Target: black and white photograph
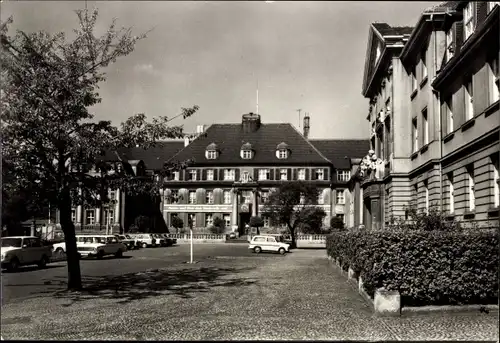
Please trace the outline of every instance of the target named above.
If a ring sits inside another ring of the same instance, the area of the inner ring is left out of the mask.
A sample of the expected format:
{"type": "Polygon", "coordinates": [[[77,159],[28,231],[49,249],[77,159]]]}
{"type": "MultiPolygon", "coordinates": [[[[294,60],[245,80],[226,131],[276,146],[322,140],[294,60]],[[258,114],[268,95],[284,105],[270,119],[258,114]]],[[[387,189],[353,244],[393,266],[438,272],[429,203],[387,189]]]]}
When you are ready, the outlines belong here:
{"type": "Polygon", "coordinates": [[[0,0],[0,23],[1,243],[1,340],[258,341],[499,341],[500,80],[500,2],[486,1],[85,1],[0,0]]]}

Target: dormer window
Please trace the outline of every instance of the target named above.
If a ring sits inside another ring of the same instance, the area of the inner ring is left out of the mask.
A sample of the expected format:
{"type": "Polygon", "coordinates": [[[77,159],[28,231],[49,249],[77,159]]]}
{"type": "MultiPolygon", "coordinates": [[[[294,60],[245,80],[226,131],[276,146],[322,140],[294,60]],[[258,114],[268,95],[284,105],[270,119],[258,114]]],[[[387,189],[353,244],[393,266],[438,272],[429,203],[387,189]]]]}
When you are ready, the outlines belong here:
{"type": "Polygon", "coordinates": [[[244,143],[241,148],[240,155],[242,159],[252,159],[253,157],[253,152],[252,145],[249,143],[244,143]]]}
{"type": "Polygon", "coordinates": [[[205,154],[206,158],[207,159],[212,160],[217,159],[218,155],[218,149],[216,144],[214,143],[212,143],[207,146],[205,154]]]}
{"type": "Polygon", "coordinates": [[[278,159],[287,159],[289,154],[289,149],[287,144],[283,142],[277,145],[276,155],[278,159]]]}
{"type": "Polygon", "coordinates": [[[451,59],[454,55],[454,51],[453,32],[453,28],[450,28],[446,34],[446,62],[450,61],[451,59]]]}
{"type": "Polygon", "coordinates": [[[474,25],[474,2],[470,1],[464,9],[463,13],[464,27],[464,32],[465,36],[464,39],[467,40],[472,34],[475,28],[474,25]]]}

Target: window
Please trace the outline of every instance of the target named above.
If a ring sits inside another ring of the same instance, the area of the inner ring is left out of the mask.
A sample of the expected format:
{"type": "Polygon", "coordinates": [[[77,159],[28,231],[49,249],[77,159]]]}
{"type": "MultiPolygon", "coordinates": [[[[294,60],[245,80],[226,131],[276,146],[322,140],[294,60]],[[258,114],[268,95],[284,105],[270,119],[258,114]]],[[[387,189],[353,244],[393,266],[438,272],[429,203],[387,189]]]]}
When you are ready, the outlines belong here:
{"type": "Polygon", "coordinates": [[[209,204],[213,204],[214,202],[214,195],[213,191],[207,191],[206,194],[206,203],[209,204]]]}
{"type": "Polygon", "coordinates": [[[429,213],[429,194],[428,181],[426,180],[424,181],[425,197],[425,207],[426,213],[429,213]]]}
{"type": "Polygon", "coordinates": [[[338,189],[336,193],[336,203],[339,204],[345,204],[345,190],[343,189],[338,189]]]}
{"type": "Polygon", "coordinates": [[[241,176],[241,181],[244,183],[246,183],[250,181],[250,176],[249,172],[245,171],[244,171],[241,176]]]}
{"type": "Polygon", "coordinates": [[[208,169],[207,171],[206,169],[206,174],[207,180],[211,181],[214,180],[214,170],[210,169],[208,169]]]}
{"type": "Polygon", "coordinates": [[[263,217],[264,227],[270,227],[270,218],[266,216],[263,217]]]}
{"type": "Polygon", "coordinates": [[[412,143],[413,148],[412,150],[413,152],[417,152],[418,150],[418,131],[417,118],[414,118],[412,121],[412,139],[413,145],[412,143]]]}
{"type": "Polygon", "coordinates": [[[112,209],[105,209],[103,213],[103,219],[104,219],[103,223],[107,225],[107,224],[111,224],[115,222],[114,214],[114,210],[112,209]]]}
{"type": "Polygon", "coordinates": [[[175,171],[173,174],[173,180],[175,181],[179,181],[180,179],[180,173],[179,171],[175,171]]]}
{"type": "Polygon", "coordinates": [[[196,191],[189,191],[189,204],[196,204],[196,191]]]}
{"type": "Polygon", "coordinates": [[[276,239],[273,237],[267,237],[267,242],[270,243],[276,243],[276,239]]]}
{"type": "Polygon", "coordinates": [[[412,91],[416,91],[418,87],[418,85],[416,75],[416,71],[414,66],[411,73],[412,90],[412,91]]]}
{"type": "Polygon", "coordinates": [[[488,13],[492,11],[495,5],[500,6],[500,2],[498,1],[489,1],[487,2],[488,4],[488,13]]]}
{"type": "Polygon", "coordinates": [[[287,169],[280,169],[280,180],[287,180],[288,178],[287,179],[288,174],[287,169]]]}
{"type": "Polygon", "coordinates": [[[298,180],[305,180],[306,178],[306,173],[305,169],[299,169],[298,172],[298,180]]]}
{"type": "Polygon", "coordinates": [[[178,192],[178,190],[171,190],[170,199],[170,203],[173,204],[177,204],[179,199],[178,192]]]}
{"type": "Polygon", "coordinates": [[[447,119],[446,117],[447,123],[447,133],[450,133],[454,131],[454,124],[453,115],[452,100],[450,96],[445,102],[445,104],[447,112],[447,119]]]}
{"type": "Polygon", "coordinates": [[[242,158],[245,159],[251,159],[252,157],[252,151],[250,150],[243,150],[242,153],[242,158]]]}
{"type": "Polygon", "coordinates": [[[491,157],[493,169],[493,206],[495,207],[499,207],[500,205],[500,186],[499,165],[499,160],[498,155],[494,155],[491,157]]]}
{"type": "Polygon", "coordinates": [[[467,181],[468,203],[468,207],[470,211],[474,211],[475,209],[475,192],[474,187],[475,189],[474,173],[474,169],[473,165],[469,165],[466,169],[467,173],[467,181]]]}
{"type": "Polygon", "coordinates": [[[250,204],[252,201],[252,192],[250,191],[242,191],[242,202],[246,204],[250,204]]]}
{"type": "Polygon", "coordinates": [[[197,227],[196,216],[196,215],[192,213],[188,215],[188,226],[191,225],[189,226],[193,228],[197,227]]]}
{"type": "Polygon", "coordinates": [[[267,191],[261,191],[260,193],[261,201],[262,203],[266,203],[268,200],[269,196],[269,192],[267,191]]]}
{"type": "Polygon", "coordinates": [[[454,195],[454,188],[453,173],[449,173],[448,176],[448,184],[449,186],[448,191],[449,209],[449,213],[454,213],[454,202],[455,204],[454,195]]]}
{"type": "Polygon", "coordinates": [[[322,169],[316,169],[316,179],[319,180],[324,180],[324,170],[322,169]]]}
{"type": "Polygon", "coordinates": [[[423,125],[423,144],[426,145],[429,143],[429,125],[428,121],[427,108],[422,111],[423,125]]]}
{"type": "Polygon", "coordinates": [[[474,30],[474,2],[470,1],[464,9],[463,13],[464,27],[464,36],[465,34],[464,40],[467,40],[472,34],[474,30]]]}
{"type": "Polygon", "coordinates": [[[288,156],[288,150],[286,149],[280,149],[278,153],[278,158],[281,159],[286,159],[288,156]]]}
{"type": "Polygon", "coordinates": [[[224,214],[223,217],[224,222],[226,227],[230,227],[231,225],[231,219],[229,214],[224,214]]]}
{"type": "Polygon", "coordinates": [[[337,177],[338,181],[349,181],[350,177],[350,171],[348,170],[338,170],[337,173],[337,177]]]}
{"type": "Polygon", "coordinates": [[[226,191],[223,192],[224,202],[224,204],[231,204],[231,191],[226,190],[226,191]]]}
{"type": "Polygon", "coordinates": [[[115,201],[117,200],[116,197],[117,199],[116,195],[116,191],[114,190],[110,190],[108,195],[109,201],[115,201]]]}
{"type": "Polygon", "coordinates": [[[225,169],[224,172],[224,180],[230,180],[234,181],[235,177],[235,170],[233,169],[225,169]]]}
{"type": "Polygon", "coordinates": [[[189,180],[193,181],[197,180],[197,170],[189,170],[189,180]]]}
{"type": "Polygon", "coordinates": [[[86,219],[85,224],[90,225],[96,224],[95,223],[95,210],[93,209],[89,209],[85,211],[86,215],[85,217],[86,219]]]}
{"type": "Polygon", "coordinates": [[[489,72],[490,96],[490,104],[494,103],[500,99],[499,89],[500,85],[499,80],[499,60],[498,55],[497,57],[488,63],[489,67],[489,72]]]}
{"type": "Polygon", "coordinates": [[[259,169],[259,180],[269,180],[270,178],[270,170],[268,169],[259,169]]]}
{"type": "Polygon", "coordinates": [[[324,201],[323,192],[319,192],[318,196],[317,197],[317,204],[322,205],[324,204],[324,201]]]}
{"type": "Polygon", "coordinates": [[[208,227],[212,226],[213,224],[213,215],[210,213],[206,213],[205,218],[205,226],[208,227]]]}
{"type": "Polygon", "coordinates": [[[451,28],[447,31],[446,36],[446,52],[445,50],[446,56],[446,62],[448,62],[454,55],[454,50],[453,33],[453,29],[451,28]]]}
{"type": "Polygon", "coordinates": [[[473,87],[472,78],[470,78],[465,84],[464,86],[465,90],[465,117],[466,121],[472,119],[474,115],[473,100],[473,87]]]}
{"type": "Polygon", "coordinates": [[[217,151],[213,150],[209,150],[208,152],[207,150],[207,159],[216,159],[217,157],[217,151]]]}
{"type": "Polygon", "coordinates": [[[426,51],[422,51],[421,56],[421,72],[422,82],[428,75],[428,73],[426,63],[426,51]]]}
{"type": "Polygon", "coordinates": [[[76,220],[76,209],[72,209],[71,212],[71,221],[74,223],[78,222],[76,220]]]}

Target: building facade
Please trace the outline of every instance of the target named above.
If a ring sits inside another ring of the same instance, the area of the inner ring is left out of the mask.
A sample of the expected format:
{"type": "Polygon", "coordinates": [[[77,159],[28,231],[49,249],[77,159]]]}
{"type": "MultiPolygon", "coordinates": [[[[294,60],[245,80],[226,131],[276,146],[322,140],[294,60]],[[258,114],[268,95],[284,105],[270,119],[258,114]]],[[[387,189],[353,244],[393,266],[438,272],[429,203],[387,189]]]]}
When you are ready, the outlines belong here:
{"type": "Polygon", "coordinates": [[[369,119],[372,130],[370,156],[352,165],[355,170],[349,184],[349,195],[353,211],[351,219],[354,226],[362,224],[372,229],[385,226],[392,216],[406,217],[405,207],[411,205],[426,212],[432,206],[447,212],[450,218],[475,222],[487,226],[498,219],[498,160],[499,144],[498,61],[499,51],[498,2],[447,2],[425,10],[415,28],[392,28],[385,24],[372,24],[366,62],[363,95],[370,99],[369,119]],[[395,44],[387,39],[399,35],[400,41],[395,44]]]}

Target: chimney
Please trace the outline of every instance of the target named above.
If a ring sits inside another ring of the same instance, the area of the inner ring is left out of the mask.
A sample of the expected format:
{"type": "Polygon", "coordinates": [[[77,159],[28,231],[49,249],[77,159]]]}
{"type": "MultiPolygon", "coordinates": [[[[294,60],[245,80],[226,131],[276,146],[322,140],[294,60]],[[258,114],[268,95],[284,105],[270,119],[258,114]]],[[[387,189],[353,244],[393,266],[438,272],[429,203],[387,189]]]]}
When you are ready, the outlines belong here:
{"type": "Polygon", "coordinates": [[[303,120],[303,134],[306,139],[308,139],[309,132],[310,126],[310,118],[308,113],[306,113],[303,120]]]}
{"type": "Polygon", "coordinates": [[[251,112],[248,114],[244,114],[242,117],[242,124],[243,132],[246,133],[254,132],[258,130],[260,126],[261,122],[260,121],[260,115],[251,112]]]}

